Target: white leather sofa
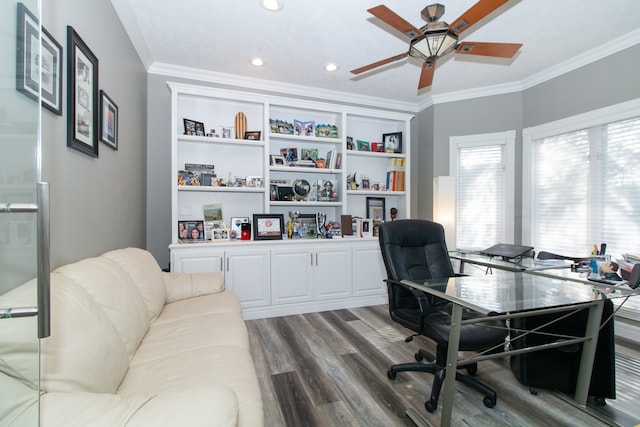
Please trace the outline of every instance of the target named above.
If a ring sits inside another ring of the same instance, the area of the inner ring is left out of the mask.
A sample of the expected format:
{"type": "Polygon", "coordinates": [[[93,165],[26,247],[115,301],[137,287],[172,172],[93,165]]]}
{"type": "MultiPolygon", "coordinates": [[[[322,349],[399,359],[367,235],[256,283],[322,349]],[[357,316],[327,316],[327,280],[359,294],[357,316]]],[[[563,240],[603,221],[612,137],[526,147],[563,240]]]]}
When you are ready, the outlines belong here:
{"type": "MultiPolygon", "coordinates": [[[[190,426],[262,426],[264,422],[261,395],[239,302],[235,294],[225,289],[222,276],[216,273],[189,274],[163,272],[151,254],[141,249],[129,248],[113,251],[58,268],[51,275],[51,336],[41,341],[41,412],[42,426],[103,426],[107,427],[190,426]]],[[[0,425],[21,426],[38,408],[32,392],[37,389],[37,340],[23,340],[22,335],[36,335],[35,318],[0,319],[0,425]]],[[[35,280],[0,296],[0,308],[32,305],[35,298],[35,280]]]]}

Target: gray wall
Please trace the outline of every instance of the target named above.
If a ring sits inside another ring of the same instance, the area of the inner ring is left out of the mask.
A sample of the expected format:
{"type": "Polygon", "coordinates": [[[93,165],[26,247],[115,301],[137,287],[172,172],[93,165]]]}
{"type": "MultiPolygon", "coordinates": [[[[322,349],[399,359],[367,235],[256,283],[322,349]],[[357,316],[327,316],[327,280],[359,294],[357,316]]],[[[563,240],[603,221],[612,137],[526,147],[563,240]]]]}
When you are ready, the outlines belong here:
{"type": "Polygon", "coordinates": [[[419,217],[432,218],[432,176],[449,175],[449,137],[515,130],[516,134],[515,231],[516,243],[521,237],[522,140],[521,129],[557,120],[640,97],[640,81],[637,77],[637,70],[640,65],[640,46],[635,46],[520,92],[439,104],[420,113],[421,124],[432,120],[432,127],[422,126],[419,138],[422,143],[432,138],[433,145],[426,144],[420,149],[419,167],[432,167],[433,174],[421,173],[416,186],[420,188],[417,204],[420,208],[419,217]]]}
{"type": "Polygon", "coordinates": [[[115,11],[109,0],[53,0],[43,2],[42,19],[43,25],[64,48],[63,116],[57,116],[43,109],[42,116],[42,148],[43,179],[50,183],[51,201],[51,265],[55,267],[113,249],[129,246],[145,247],[146,205],[146,72],[115,11]],[[93,158],[67,147],[66,110],[67,105],[66,58],[68,52],[66,34],[67,24],[72,26],[99,60],[99,87],[109,95],[119,107],[119,150],[115,151],[99,142],[99,158],[93,158]]]}

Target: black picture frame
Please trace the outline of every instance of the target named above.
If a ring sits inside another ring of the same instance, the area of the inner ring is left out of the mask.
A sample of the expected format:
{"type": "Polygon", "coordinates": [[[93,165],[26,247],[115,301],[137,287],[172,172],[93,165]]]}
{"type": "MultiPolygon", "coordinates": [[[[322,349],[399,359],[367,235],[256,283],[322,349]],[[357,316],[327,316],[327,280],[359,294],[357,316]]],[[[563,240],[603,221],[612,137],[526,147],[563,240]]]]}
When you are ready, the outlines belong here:
{"type": "Polygon", "coordinates": [[[385,152],[390,153],[402,153],[402,132],[394,132],[392,133],[387,133],[383,134],[382,138],[384,143],[385,152]]]}
{"type": "Polygon", "coordinates": [[[284,231],[284,218],[283,214],[253,214],[253,232],[254,240],[282,240],[282,236],[284,231]]]}
{"type": "Polygon", "coordinates": [[[189,119],[183,117],[184,129],[184,135],[201,136],[205,136],[205,130],[204,123],[189,119]]]}
{"type": "Polygon", "coordinates": [[[99,113],[98,59],[72,27],[67,25],[67,146],[93,157],[98,157],[99,153],[98,145],[99,113]]]}
{"type": "Polygon", "coordinates": [[[104,90],[100,90],[100,141],[104,143],[111,148],[118,151],[118,105],[108,96],[104,90]]]}
{"type": "Polygon", "coordinates": [[[247,140],[254,140],[259,141],[261,138],[261,131],[246,131],[244,134],[244,139],[247,140]]]}
{"type": "Polygon", "coordinates": [[[192,221],[178,221],[178,240],[185,242],[202,242],[205,240],[204,221],[200,220],[196,220],[192,221]],[[197,238],[193,238],[193,230],[197,230],[198,234],[197,238]],[[187,234],[183,234],[184,231],[187,234]]]}
{"type": "Polygon", "coordinates": [[[366,218],[374,220],[379,220],[386,221],[386,211],[385,207],[386,199],[383,197],[366,197],[366,218]]]}
{"type": "Polygon", "coordinates": [[[39,19],[22,3],[17,3],[17,26],[16,65],[16,89],[28,97],[37,101],[41,95],[41,105],[57,115],[62,115],[62,66],[63,48],[46,29],[42,26],[42,50],[39,45],[39,19]],[[33,79],[34,75],[40,69],[40,76],[33,79]]]}

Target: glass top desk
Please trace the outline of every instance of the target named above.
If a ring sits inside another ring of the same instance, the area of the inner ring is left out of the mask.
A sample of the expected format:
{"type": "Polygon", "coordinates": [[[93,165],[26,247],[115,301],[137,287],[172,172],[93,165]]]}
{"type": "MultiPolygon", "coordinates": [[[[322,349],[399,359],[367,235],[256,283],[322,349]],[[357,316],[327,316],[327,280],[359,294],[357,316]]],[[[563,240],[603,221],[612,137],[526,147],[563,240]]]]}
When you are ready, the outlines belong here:
{"type": "Polygon", "coordinates": [[[550,269],[561,269],[565,268],[569,269],[571,263],[561,260],[537,260],[527,257],[511,260],[505,260],[499,257],[492,257],[478,253],[466,253],[457,251],[453,251],[449,253],[450,258],[459,262],[459,273],[464,274],[466,264],[471,264],[485,267],[489,269],[495,268],[501,270],[514,272],[527,271],[536,271],[550,269]]]}
{"type": "MultiPolygon", "coordinates": [[[[616,288],[605,291],[599,288],[571,281],[519,272],[505,275],[471,276],[462,276],[426,282],[401,281],[405,285],[420,290],[453,303],[449,343],[446,366],[455,368],[484,360],[579,343],[584,343],[580,364],[574,399],[578,404],[585,406],[589,387],[603,306],[605,299],[616,299],[636,295],[631,289],[616,288]],[[588,309],[588,317],[585,335],[539,346],[510,350],[495,354],[478,354],[463,360],[457,360],[461,325],[491,320],[504,320],[512,318],[577,311],[588,309]],[[462,320],[462,312],[465,308],[492,316],[462,320]]],[[[450,426],[455,385],[455,375],[446,375],[443,387],[443,411],[441,421],[441,426],[450,426]]]]}

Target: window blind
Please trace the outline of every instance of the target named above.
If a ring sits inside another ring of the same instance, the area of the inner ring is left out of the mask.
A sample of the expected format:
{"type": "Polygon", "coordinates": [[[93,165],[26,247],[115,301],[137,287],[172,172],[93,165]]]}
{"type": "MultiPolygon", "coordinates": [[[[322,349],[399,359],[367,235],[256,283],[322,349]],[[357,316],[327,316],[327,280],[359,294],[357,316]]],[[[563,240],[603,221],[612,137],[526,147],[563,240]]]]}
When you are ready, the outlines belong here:
{"type": "Polygon", "coordinates": [[[460,248],[483,248],[504,240],[503,231],[505,187],[504,144],[459,147],[457,159],[456,224],[456,245],[460,248]]]}
{"type": "Polygon", "coordinates": [[[575,256],[584,256],[590,253],[595,243],[607,242],[607,252],[618,256],[625,252],[640,253],[640,239],[635,238],[640,232],[640,174],[640,118],[607,124],[534,141],[533,150],[533,200],[532,209],[533,245],[537,249],[575,256]]]}

